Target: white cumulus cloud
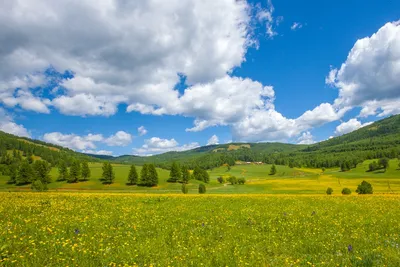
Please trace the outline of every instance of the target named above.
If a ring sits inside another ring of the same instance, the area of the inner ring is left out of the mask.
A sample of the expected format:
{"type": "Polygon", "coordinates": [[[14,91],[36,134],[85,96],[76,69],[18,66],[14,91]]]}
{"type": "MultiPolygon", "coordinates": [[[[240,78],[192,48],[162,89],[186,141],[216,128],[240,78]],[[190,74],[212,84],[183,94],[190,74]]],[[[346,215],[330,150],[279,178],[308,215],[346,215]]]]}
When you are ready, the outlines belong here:
{"type": "Polygon", "coordinates": [[[373,123],[374,122],[369,122],[362,124],[361,122],[354,118],[353,118],[346,122],[343,122],[339,125],[336,127],[335,134],[337,136],[343,135],[354,131],[361,128],[369,125],[373,123]]]}
{"type": "Polygon", "coordinates": [[[212,145],[219,144],[219,139],[217,135],[212,135],[214,136],[210,137],[210,139],[208,139],[207,145],[212,145]]]}
{"type": "Polygon", "coordinates": [[[8,115],[6,111],[1,107],[0,108],[0,130],[11,134],[23,137],[31,137],[31,136],[28,130],[22,125],[18,124],[13,121],[12,117],[8,115]]]}
{"type": "Polygon", "coordinates": [[[313,144],[317,142],[313,140],[315,139],[314,138],[312,134],[308,131],[303,133],[302,134],[297,140],[299,145],[300,144],[313,144]]]}
{"type": "Polygon", "coordinates": [[[104,142],[109,146],[126,146],[132,142],[132,135],[126,132],[122,131],[118,131],[117,133],[105,139],[104,142]]]}
{"type": "Polygon", "coordinates": [[[339,69],[335,69],[331,70],[326,80],[327,83],[332,84],[339,89],[339,96],[335,102],[335,106],[362,107],[360,116],[377,115],[384,116],[399,113],[400,97],[400,22],[391,22],[386,24],[375,33],[369,37],[357,40],[350,52],[346,60],[339,69]]]}
{"type": "Polygon", "coordinates": [[[174,139],[164,139],[157,137],[152,137],[152,138],[145,140],[144,144],[142,147],[133,149],[133,153],[139,155],[147,155],[158,154],[167,152],[172,151],[183,151],[193,149],[200,146],[199,143],[195,142],[187,144],[181,145],[174,139]]]}

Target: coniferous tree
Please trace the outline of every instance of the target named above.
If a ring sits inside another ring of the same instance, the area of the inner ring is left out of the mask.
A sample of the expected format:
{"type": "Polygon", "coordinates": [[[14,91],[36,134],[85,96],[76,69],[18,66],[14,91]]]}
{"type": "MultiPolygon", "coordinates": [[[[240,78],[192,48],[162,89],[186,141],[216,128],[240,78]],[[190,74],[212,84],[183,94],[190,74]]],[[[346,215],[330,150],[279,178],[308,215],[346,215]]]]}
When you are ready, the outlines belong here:
{"type": "Polygon", "coordinates": [[[35,174],[35,180],[37,180],[41,181],[42,184],[47,184],[51,182],[51,178],[49,174],[51,169],[48,163],[42,160],[38,160],[33,163],[33,167],[35,174]]]}
{"type": "Polygon", "coordinates": [[[84,161],[82,164],[82,168],[81,175],[83,179],[83,181],[88,181],[91,176],[91,172],[87,161],[84,161]]]}
{"type": "Polygon", "coordinates": [[[131,165],[131,166],[128,177],[128,184],[132,185],[136,185],[138,182],[138,175],[135,165],[131,165]]]}
{"type": "Polygon", "coordinates": [[[181,178],[181,171],[179,165],[175,162],[173,162],[171,167],[170,176],[168,180],[166,181],[171,182],[176,182],[180,180],[181,178]]]}
{"type": "Polygon", "coordinates": [[[182,168],[182,182],[186,184],[190,179],[190,174],[188,168],[184,165],[182,168]]]}
{"type": "Polygon", "coordinates": [[[6,183],[11,184],[15,184],[17,181],[18,171],[18,167],[15,163],[14,165],[11,165],[9,170],[10,180],[6,183]]]}
{"type": "Polygon", "coordinates": [[[144,164],[142,167],[141,171],[140,180],[140,185],[147,186],[149,182],[150,178],[149,180],[149,166],[148,164],[144,164]]]}
{"type": "Polygon", "coordinates": [[[59,181],[64,181],[68,179],[68,169],[66,164],[65,161],[61,160],[58,167],[59,175],[58,179],[56,180],[59,181]]]}
{"type": "Polygon", "coordinates": [[[271,175],[275,175],[277,171],[275,164],[274,163],[271,167],[269,175],[270,174],[271,175]]]}
{"type": "Polygon", "coordinates": [[[158,174],[156,169],[154,165],[155,164],[150,164],[148,168],[149,176],[149,181],[148,186],[154,186],[158,185],[158,174]]]}
{"type": "Polygon", "coordinates": [[[102,167],[103,171],[102,177],[104,182],[102,183],[108,184],[112,184],[114,180],[115,176],[112,165],[108,162],[105,162],[102,167]]]}
{"type": "Polygon", "coordinates": [[[68,182],[70,183],[74,183],[78,182],[79,178],[80,178],[81,172],[80,162],[78,160],[74,160],[70,168],[70,174],[69,172],[68,182]]]}
{"type": "Polygon", "coordinates": [[[22,185],[30,183],[34,180],[34,174],[33,170],[31,166],[27,160],[24,160],[21,164],[18,170],[18,176],[17,174],[16,184],[18,185],[22,185]]]}

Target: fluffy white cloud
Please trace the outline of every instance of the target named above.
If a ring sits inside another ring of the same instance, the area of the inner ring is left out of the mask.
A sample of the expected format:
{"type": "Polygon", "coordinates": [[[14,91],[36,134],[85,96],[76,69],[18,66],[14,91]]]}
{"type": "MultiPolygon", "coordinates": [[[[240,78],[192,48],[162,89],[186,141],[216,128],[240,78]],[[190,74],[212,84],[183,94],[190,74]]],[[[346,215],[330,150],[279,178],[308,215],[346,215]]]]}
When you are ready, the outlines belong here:
{"type": "Polygon", "coordinates": [[[113,154],[113,152],[112,151],[104,150],[83,150],[82,152],[84,153],[96,155],[105,155],[112,156],[113,154]]]}
{"type": "Polygon", "coordinates": [[[335,135],[338,136],[349,133],[358,129],[369,125],[373,123],[374,122],[368,122],[363,124],[359,121],[357,119],[353,118],[346,122],[342,122],[341,124],[337,126],[335,131],[335,135]]]}
{"type": "Polygon", "coordinates": [[[74,134],[65,134],[58,132],[53,132],[44,134],[43,139],[44,141],[55,144],[75,150],[79,150],[86,153],[90,153],[85,151],[93,150],[97,148],[97,143],[104,143],[110,146],[126,146],[132,142],[132,137],[130,134],[123,131],[119,131],[113,135],[109,136],[108,138],[104,138],[102,134],[90,134],[81,136],[74,134]]]}
{"type": "Polygon", "coordinates": [[[65,147],[67,147],[76,150],[81,150],[94,149],[97,147],[94,143],[93,136],[80,136],[73,134],[63,134],[59,132],[51,132],[53,133],[48,133],[44,134],[43,139],[44,141],[65,147]]]}
{"type": "Polygon", "coordinates": [[[141,147],[139,148],[133,149],[133,153],[135,154],[142,155],[147,155],[158,154],[167,152],[172,151],[183,151],[193,149],[200,146],[197,142],[194,142],[189,144],[185,144],[179,147],[179,143],[174,139],[162,139],[158,137],[152,137],[152,138],[145,140],[145,144],[141,147]]]}
{"type": "Polygon", "coordinates": [[[109,146],[126,146],[132,142],[132,138],[131,134],[127,133],[123,131],[118,131],[117,133],[104,140],[105,143],[109,146]]]}
{"type": "Polygon", "coordinates": [[[22,125],[16,124],[13,120],[6,112],[3,108],[0,107],[0,130],[11,134],[23,137],[29,137],[31,136],[28,130],[22,125]]]}
{"type": "Polygon", "coordinates": [[[219,139],[217,135],[213,135],[212,138],[211,136],[207,143],[207,145],[212,145],[219,144],[219,139]]]}
{"type": "Polygon", "coordinates": [[[300,144],[313,144],[317,142],[313,140],[314,136],[313,138],[312,134],[308,131],[303,133],[302,134],[297,140],[299,145],[300,144]]]}
{"type": "Polygon", "coordinates": [[[140,137],[141,136],[146,135],[148,131],[147,130],[144,126],[140,126],[138,129],[138,133],[140,137]]]}
{"type": "Polygon", "coordinates": [[[302,24],[298,22],[294,22],[291,27],[291,30],[296,31],[294,30],[300,29],[304,26],[302,24]]]}
{"type": "Polygon", "coordinates": [[[364,107],[360,115],[364,116],[377,114],[383,116],[398,113],[400,100],[400,22],[393,22],[386,24],[371,36],[358,40],[351,50],[346,60],[341,66],[339,70],[333,69],[326,79],[327,83],[335,85],[339,90],[339,96],[335,103],[336,106],[347,106],[351,107],[358,106],[364,107]]]}
{"type": "Polygon", "coordinates": [[[309,110],[299,117],[295,119],[290,119],[285,117],[274,109],[272,108],[265,110],[254,110],[251,114],[240,121],[233,124],[233,136],[235,141],[286,141],[297,136],[302,132],[315,127],[340,119],[346,111],[346,109],[336,109],[328,103],[324,103],[311,110],[309,110]]]}
{"type": "Polygon", "coordinates": [[[10,94],[21,84],[29,88],[23,78],[36,73],[40,73],[50,66],[59,71],[71,70],[74,74],[73,78],[66,80],[60,85],[64,94],[54,98],[53,105],[63,113],[73,115],[110,115],[116,112],[118,104],[164,107],[170,105],[177,101],[179,93],[173,89],[179,81],[178,73],[186,75],[188,84],[207,83],[224,76],[244,61],[247,48],[254,43],[251,37],[251,8],[246,1],[223,0],[219,1],[184,1],[142,0],[133,2],[112,0],[100,3],[91,0],[75,1],[60,0],[56,2],[48,0],[31,1],[23,0],[0,3],[0,24],[13,26],[0,28],[0,40],[3,45],[0,57],[0,93],[6,91],[10,94]]]}

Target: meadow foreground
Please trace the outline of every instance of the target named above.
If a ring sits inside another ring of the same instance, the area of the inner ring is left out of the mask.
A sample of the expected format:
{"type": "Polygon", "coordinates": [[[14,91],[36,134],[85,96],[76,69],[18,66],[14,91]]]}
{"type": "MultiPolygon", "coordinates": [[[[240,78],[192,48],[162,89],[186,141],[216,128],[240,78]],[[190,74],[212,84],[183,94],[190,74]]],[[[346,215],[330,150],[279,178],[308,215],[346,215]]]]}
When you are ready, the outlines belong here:
{"type": "Polygon", "coordinates": [[[7,266],[233,266],[400,266],[400,226],[398,222],[400,215],[400,196],[394,195],[350,196],[217,195],[161,195],[97,193],[0,193],[0,265],[7,266]]]}

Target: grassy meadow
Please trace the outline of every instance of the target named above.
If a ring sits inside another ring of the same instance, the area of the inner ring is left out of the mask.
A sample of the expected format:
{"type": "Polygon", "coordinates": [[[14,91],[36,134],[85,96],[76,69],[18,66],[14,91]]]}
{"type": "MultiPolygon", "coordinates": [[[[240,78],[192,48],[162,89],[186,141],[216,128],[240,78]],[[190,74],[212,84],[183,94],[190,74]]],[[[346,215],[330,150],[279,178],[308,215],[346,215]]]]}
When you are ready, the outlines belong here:
{"type": "Polygon", "coordinates": [[[5,266],[400,266],[400,199],[399,195],[373,196],[338,196],[226,195],[200,195],[108,193],[62,193],[58,192],[34,193],[2,192],[0,196],[0,265],[5,266]]]}
{"type": "MultiPolygon", "coordinates": [[[[333,188],[335,194],[340,194],[343,187],[348,187],[354,192],[359,184],[364,180],[369,182],[373,185],[375,193],[400,193],[400,171],[398,167],[399,160],[395,159],[390,161],[390,165],[385,173],[381,170],[373,172],[367,172],[370,161],[366,161],[360,164],[356,168],[346,172],[341,172],[338,168],[328,169],[324,172],[320,169],[294,168],[290,168],[286,166],[277,166],[277,174],[272,176],[268,174],[272,165],[238,165],[234,166],[229,170],[225,167],[216,168],[210,171],[210,182],[207,186],[207,193],[212,194],[249,194],[253,193],[276,194],[325,194],[327,187],[333,188]],[[222,176],[227,178],[231,175],[238,177],[243,177],[247,180],[245,185],[231,185],[227,183],[223,184],[217,183],[217,177],[222,176]]],[[[159,186],[152,188],[133,186],[126,186],[130,166],[117,164],[113,165],[115,173],[115,180],[113,184],[109,185],[104,185],[99,179],[102,174],[102,163],[90,163],[91,177],[89,181],[71,184],[64,182],[54,182],[58,176],[58,170],[54,167],[50,174],[52,178],[53,182],[48,185],[50,191],[68,191],[104,191],[150,193],[180,193],[182,186],[178,183],[175,184],[166,182],[169,176],[169,170],[157,169],[159,176],[159,186]]],[[[8,177],[0,176],[0,191],[30,191],[30,186],[17,186],[7,184],[8,177]]],[[[191,180],[189,183],[189,194],[193,194],[197,193],[199,181],[191,180]]],[[[138,173],[140,173],[141,167],[137,166],[138,173]]]]}

